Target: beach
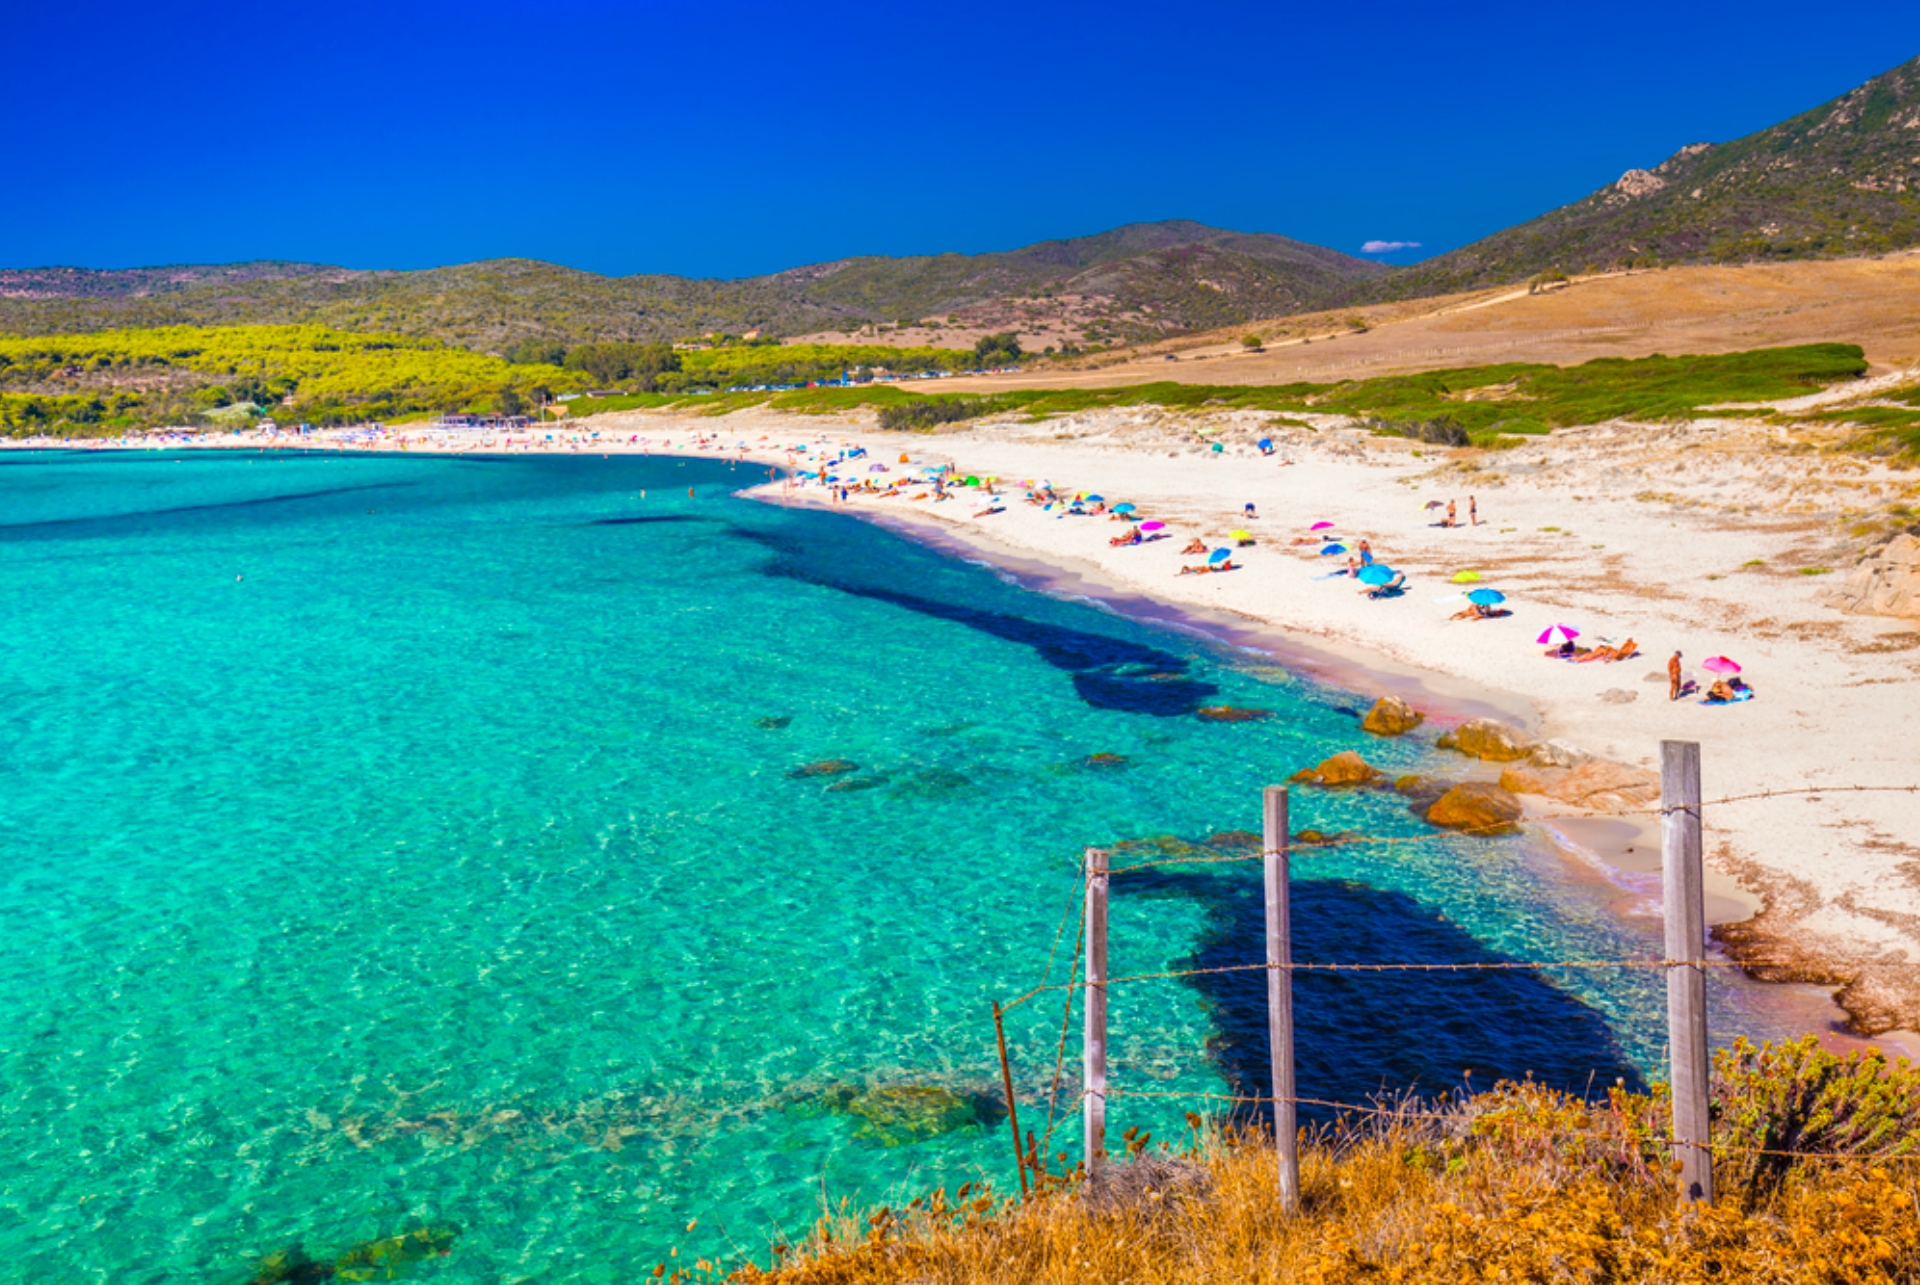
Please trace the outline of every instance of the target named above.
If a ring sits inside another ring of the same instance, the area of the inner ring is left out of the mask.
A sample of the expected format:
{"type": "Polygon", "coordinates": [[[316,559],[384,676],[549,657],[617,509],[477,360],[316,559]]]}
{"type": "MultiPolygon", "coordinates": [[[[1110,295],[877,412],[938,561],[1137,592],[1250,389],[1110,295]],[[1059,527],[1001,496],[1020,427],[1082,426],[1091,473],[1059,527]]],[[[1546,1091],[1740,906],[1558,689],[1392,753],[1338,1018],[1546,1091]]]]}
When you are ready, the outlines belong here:
{"type": "MultiPolygon", "coordinates": [[[[1903,620],[1845,614],[1821,601],[1857,556],[1846,526],[1916,493],[1913,477],[1851,455],[1809,450],[1754,420],[1585,427],[1502,452],[1451,451],[1370,433],[1332,417],[1286,426],[1252,413],[1193,415],[1136,407],[1030,422],[1005,417],[938,434],[887,434],[860,416],[614,414],[520,436],[509,451],[687,453],[804,469],[809,455],[863,445],[869,454],[846,473],[884,485],[921,466],[952,463],[961,477],[996,478],[997,512],[980,488],[956,488],[948,501],[855,493],[842,506],[817,485],[768,482],[756,494],[776,502],[819,503],[934,535],[1091,597],[1126,595],[1212,618],[1256,647],[1290,648],[1285,661],[1367,694],[1399,693],[1441,726],[1469,715],[1500,717],[1539,741],[1655,778],[1663,739],[1699,742],[1706,800],[1795,790],[1706,810],[1712,919],[1744,926],[1723,939],[1737,957],[1773,963],[1755,975],[1833,990],[1855,1033],[1912,1042],[1920,1019],[1920,976],[1867,964],[1920,960],[1920,796],[1890,789],[1920,784],[1906,728],[1920,671],[1920,633],[1903,620]],[[1026,502],[1027,483],[1137,505],[1134,517],[1165,522],[1164,539],[1114,547],[1126,523],[1026,502]],[[1322,537],[1369,542],[1374,558],[1406,574],[1402,595],[1373,600],[1340,571],[1347,554],[1323,555],[1322,537]],[[1637,641],[1639,654],[1621,663],[1578,664],[1546,657],[1537,637],[1561,623],[1594,640],[1637,641]],[[1709,656],[1733,657],[1757,696],[1732,707],[1702,703],[1709,656]],[[1503,592],[1507,617],[1457,620],[1467,587],[1503,592]],[[1180,575],[1205,559],[1180,552],[1193,539],[1235,551],[1227,574],[1180,575]],[[1666,663],[1675,650],[1700,693],[1670,702],[1666,663]]],[[[1658,869],[1658,824],[1644,790],[1579,799],[1522,796],[1555,837],[1631,881],[1658,869]]],[[[360,448],[487,452],[510,447],[505,439],[404,428],[360,448]]],[[[1498,777],[1501,766],[1462,759],[1460,776],[1498,777]]],[[[226,435],[207,443],[243,449],[264,443],[226,435]]]]}

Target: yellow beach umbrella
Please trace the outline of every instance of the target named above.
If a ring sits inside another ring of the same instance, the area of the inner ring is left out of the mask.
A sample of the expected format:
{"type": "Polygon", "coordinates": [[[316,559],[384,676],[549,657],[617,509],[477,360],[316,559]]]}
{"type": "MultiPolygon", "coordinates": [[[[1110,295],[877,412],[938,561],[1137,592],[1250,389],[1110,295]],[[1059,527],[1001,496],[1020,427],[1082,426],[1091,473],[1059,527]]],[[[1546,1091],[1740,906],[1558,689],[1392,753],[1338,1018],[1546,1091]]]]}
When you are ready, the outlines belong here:
{"type": "Polygon", "coordinates": [[[1243,530],[1234,530],[1229,533],[1230,538],[1241,541],[1253,539],[1251,532],[1243,530]]]}
{"type": "Polygon", "coordinates": [[[1454,574],[1451,578],[1452,583],[1469,583],[1479,581],[1482,577],[1477,571],[1463,570],[1454,574]]]}

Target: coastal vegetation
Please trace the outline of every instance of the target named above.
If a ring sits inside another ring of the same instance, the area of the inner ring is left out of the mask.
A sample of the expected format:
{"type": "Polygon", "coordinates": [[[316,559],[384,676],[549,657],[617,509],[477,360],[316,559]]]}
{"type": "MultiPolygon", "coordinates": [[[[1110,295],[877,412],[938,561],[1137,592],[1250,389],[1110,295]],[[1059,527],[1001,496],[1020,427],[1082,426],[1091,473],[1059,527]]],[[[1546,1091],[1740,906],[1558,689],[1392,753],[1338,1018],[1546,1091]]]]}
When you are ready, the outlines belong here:
{"type": "Polygon", "coordinates": [[[1176,1147],[1129,1129],[1122,1158],[1096,1183],[1055,1163],[1032,1198],[1012,1200],[981,1184],[932,1194],[900,1208],[832,1210],[800,1244],[780,1246],[772,1270],[745,1267],[732,1278],[769,1285],[867,1285],[928,1280],[962,1283],[1039,1280],[1298,1282],[1302,1285],[1457,1285],[1462,1282],[1857,1282],[1920,1280],[1920,1071],[1875,1053],[1834,1056],[1811,1037],[1759,1049],[1742,1041],[1716,1055],[1713,1108],[1718,1204],[1679,1206],[1665,1139],[1669,1107],[1662,1087],[1642,1095],[1619,1087],[1586,1099],[1519,1082],[1438,1101],[1398,1100],[1307,1132],[1301,1151],[1301,1212],[1282,1215],[1270,1133],[1188,1115],[1192,1132],[1176,1147]]]}
{"type": "MultiPolygon", "coordinates": [[[[1350,415],[1379,431],[1441,445],[1480,444],[1613,419],[1661,421],[1694,416],[1713,407],[1785,399],[1858,378],[1868,365],[1857,345],[1821,344],[1715,355],[1595,360],[1575,367],[1511,363],[1321,384],[1219,386],[1165,382],[1120,387],[1010,390],[988,394],[926,394],[893,378],[959,370],[1019,355],[1016,335],[987,335],[973,350],[856,345],[735,343],[676,350],[665,344],[529,342],[500,358],[413,336],[361,334],[312,326],[176,327],[0,340],[0,431],[12,435],[100,436],[149,426],[238,424],[267,412],[314,424],[399,420],[439,411],[515,413],[572,395],[571,413],[673,407],[716,415],[758,404],[802,413],[878,409],[885,427],[930,429],[1001,412],[1041,418],[1118,406],[1350,415]]],[[[1920,436],[1920,392],[1901,403],[1839,412],[1887,449],[1911,450],[1920,436]]]]}

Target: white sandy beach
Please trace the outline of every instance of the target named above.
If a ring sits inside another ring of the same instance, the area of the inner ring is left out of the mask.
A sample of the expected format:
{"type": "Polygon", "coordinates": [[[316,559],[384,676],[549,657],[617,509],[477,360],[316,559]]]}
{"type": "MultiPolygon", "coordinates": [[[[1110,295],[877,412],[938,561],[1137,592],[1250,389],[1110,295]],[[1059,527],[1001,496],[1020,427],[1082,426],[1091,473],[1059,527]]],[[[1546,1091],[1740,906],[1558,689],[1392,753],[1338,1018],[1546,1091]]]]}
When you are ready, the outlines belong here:
{"type": "MultiPolygon", "coordinates": [[[[1593,426],[1504,452],[1452,452],[1374,436],[1329,417],[1312,428],[1272,427],[1257,413],[1199,417],[1142,407],[1029,423],[999,419],[936,435],[882,433],[864,419],[747,411],[720,418],[637,411],[544,430],[515,449],[739,455],[770,466],[799,443],[861,443],[893,479],[900,455],[998,479],[1005,511],[978,518],[985,494],[961,489],[949,500],[855,497],[850,510],[931,527],[1000,556],[1079,573],[1125,592],[1232,619],[1322,651],[1346,683],[1398,689],[1434,713],[1432,728],[1490,703],[1534,736],[1656,772],[1662,739],[1699,741],[1706,798],[1825,786],[1825,792],[1727,804],[1707,810],[1708,864],[1724,878],[1716,918],[1737,919],[1759,906],[1746,955],[1793,962],[1772,977],[1828,983],[1861,1031],[1911,1045],[1920,1022],[1920,968],[1860,966],[1858,961],[1920,962],[1920,794],[1834,791],[1833,786],[1920,786],[1913,720],[1920,677],[1920,630],[1912,620],[1847,615],[1821,602],[1855,556],[1844,520],[1920,494],[1914,475],[1785,442],[1753,423],[1708,421],[1678,427],[1593,426]],[[1023,483],[1045,479],[1064,492],[1095,492],[1167,524],[1166,540],[1111,548],[1122,522],[1067,516],[1024,502],[1023,483]],[[1408,576],[1403,597],[1370,601],[1347,577],[1325,578],[1346,561],[1289,541],[1322,520],[1408,576]],[[1725,708],[1668,699],[1666,660],[1676,648],[1704,688],[1701,660],[1722,653],[1742,664],[1758,698],[1725,708]],[[1546,658],[1534,638],[1557,622],[1577,627],[1583,640],[1635,638],[1642,654],[1623,664],[1573,664],[1546,658]],[[1464,605],[1450,575],[1470,568],[1507,595],[1511,616],[1478,622],[1448,619],[1464,605]],[[1197,535],[1216,548],[1243,525],[1258,543],[1235,551],[1237,572],[1181,576],[1182,547],[1197,535]],[[1481,526],[1437,527],[1427,501],[1455,499],[1464,524],[1469,494],[1478,498],[1481,526]],[[1278,450],[1264,457],[1251,444],[1266,435],[1278,450]]],[[[1657,867],[1658,838],[1644,813],[1605,842],[1576,823],[1558,828],[1627,870],[1657,867]]],[[[499,449],[500,441],[411,429],[376,445],[384,449],[499,449]]],[[[1622,811],[1620,800],[1598,796],[1592,809],[1529,797],[1534,815],[1622,811]]],[[[1492,776],[1495,766],[1461,761],[1461,775],[1492,776]]],[[[225,435],[207,445],[262,445],[225,435]]],[[[824,501],[817,488],[789,497],[824,501]]]]}

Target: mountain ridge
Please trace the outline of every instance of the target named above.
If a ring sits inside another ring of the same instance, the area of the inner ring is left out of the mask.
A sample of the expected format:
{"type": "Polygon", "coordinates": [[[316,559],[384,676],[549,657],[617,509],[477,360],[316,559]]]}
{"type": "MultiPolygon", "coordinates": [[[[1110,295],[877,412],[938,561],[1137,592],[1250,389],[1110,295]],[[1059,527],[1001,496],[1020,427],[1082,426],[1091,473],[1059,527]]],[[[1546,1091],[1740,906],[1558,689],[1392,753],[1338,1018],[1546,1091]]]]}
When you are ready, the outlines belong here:
{"type": "Polygon", "coordinates": [[[1403,268],[1348,295],[1353,302],[1420,297],[1522,282],[1541,273],[1580,273],[1692,263],[1774,262],[1799,258],[1858,257],[1920,245],[1920,58],[1913,58],[1819,106],[1728,143],[1689,143],[1651,169],[1630,168],[1617,180],[1579,200],[1465,246],[1403,268]]]}
{"type": "Polygon", "coordinates": [[[1028,300],[1089,339],[1141,339],[1313,306],[1384,270],[1376,263],[1274,234],[1234,232],[1183,220],[1170,220],[976,255],[859,256],[728,281],[647,273],[613,278],[536,260],[505,258],[413,271],[364,270],[280,261],[110,270],[63,268],[0,270],[0,331],[29,334],[168,324],[311,323],[422,334],[498,351],[519,340],[675,339],[712,331],[761,330],[786,335],[907,323],[976,312],[971,321],[992,325],[1010,299],[1028,300]]]}

